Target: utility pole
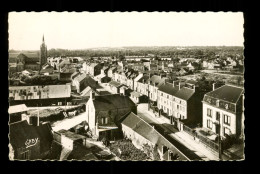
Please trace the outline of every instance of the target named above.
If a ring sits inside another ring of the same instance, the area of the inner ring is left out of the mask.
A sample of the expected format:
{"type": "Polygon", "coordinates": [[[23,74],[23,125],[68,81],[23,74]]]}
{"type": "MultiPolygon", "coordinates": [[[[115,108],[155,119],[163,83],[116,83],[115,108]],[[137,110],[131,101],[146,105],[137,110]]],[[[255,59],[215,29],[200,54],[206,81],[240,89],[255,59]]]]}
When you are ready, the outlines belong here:
{"type": "Polygon", "coordinates": [[[37,126],[41,125],[40,124],[39,115],[39,108],[37,103],[37,111],[38,109],[37,118],[37,126]]]}

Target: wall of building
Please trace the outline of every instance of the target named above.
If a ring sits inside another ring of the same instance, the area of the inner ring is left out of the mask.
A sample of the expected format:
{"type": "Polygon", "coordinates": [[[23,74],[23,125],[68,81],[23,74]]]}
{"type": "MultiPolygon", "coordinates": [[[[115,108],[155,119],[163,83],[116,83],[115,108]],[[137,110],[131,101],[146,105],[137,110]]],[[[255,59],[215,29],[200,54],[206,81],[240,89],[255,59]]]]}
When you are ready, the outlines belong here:
{"type": "Polygon", "coordinates": [[[61,135],[61,145],[66,148],[72,150],[73,150],[73,140],[72,140],[64,135],[61,135]]]}
{"type": "Polygon", "coordinates": [[[122,129],[124,136],[125,137],[131,140],[132,142],[135,146],[136,147],[139,149],[141,149],[144,144],[147,144],[153,147],[154,147],[154,144],[150,142],[150,141],[146,139],[142,136],[137,133],[130,128],[122,124],[122,129]]]}
{"type": "Polygon", "coordinates": [[[219,123],[221,124],[221,128],[220,130],[221,136],[224,136],[224,128],[226,128],[230,129],[231,133],[232,134],[236,134],[236,115],[234,113],[228,112],[210,105],[203,103],[203,127],[208,129],[214,132],[215,133],[217,133],[215,124],[213,124],[215,122],[219,122],[217,121],[216,120],[216,112],[219,112],[220,114],[220,119],[219,123]],[[224,114],[230,116],[230,125],[224,124],[224,114]],[[210,120],[212,123],[212,128],[213,129],[209,129],[207,126],[207,120],[210,120]],[[207,116],[207,110],[208,108],[212,110],[212,117],[207,116]]]}

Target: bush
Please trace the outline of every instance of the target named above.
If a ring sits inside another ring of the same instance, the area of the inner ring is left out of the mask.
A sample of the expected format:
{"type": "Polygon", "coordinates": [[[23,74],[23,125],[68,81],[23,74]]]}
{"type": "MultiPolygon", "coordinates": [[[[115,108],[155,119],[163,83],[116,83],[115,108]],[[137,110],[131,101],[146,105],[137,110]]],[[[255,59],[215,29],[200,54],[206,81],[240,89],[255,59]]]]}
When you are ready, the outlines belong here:
{"type": "Polygon", "coordinates": [[[111,152],[113,152],[117,156],[123,160],[146,160],[150,158],[143,152],[135,147],[130,140],[123,139],[125,140],[116,141],[115,143],[111,144],[110,148],[111,152]]]}

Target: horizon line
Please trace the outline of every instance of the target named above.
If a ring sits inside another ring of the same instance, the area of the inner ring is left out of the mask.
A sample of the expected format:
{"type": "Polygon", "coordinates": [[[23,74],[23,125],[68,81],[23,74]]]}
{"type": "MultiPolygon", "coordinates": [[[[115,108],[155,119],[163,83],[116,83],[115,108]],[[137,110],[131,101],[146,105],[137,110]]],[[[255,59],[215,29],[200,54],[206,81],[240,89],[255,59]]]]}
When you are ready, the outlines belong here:
{"type": "MultiPolygon", "coordinates": [[[[203,45],[197,45],[189,46],[185,46],[179,45],[181,46],[107,46],[97,47],[81,48],[72,49],[66,48],[49,48],[48,50],[52,49],[56,49],[71,50],[83,50],[94,49],[111,48],[111,49],[116,48],[124,48],[131,47],[129,48],[134,47],[148,47],[146,48],[153,47],[244,47],[244,44],[243,46],[239,45],[205,45],[207,46],[203,45]]],[[[16,49],[10,48],[12,49],[8,49],[8,51],[12,50],[17,51],[35,51],[39,49],[16,49]]]]}

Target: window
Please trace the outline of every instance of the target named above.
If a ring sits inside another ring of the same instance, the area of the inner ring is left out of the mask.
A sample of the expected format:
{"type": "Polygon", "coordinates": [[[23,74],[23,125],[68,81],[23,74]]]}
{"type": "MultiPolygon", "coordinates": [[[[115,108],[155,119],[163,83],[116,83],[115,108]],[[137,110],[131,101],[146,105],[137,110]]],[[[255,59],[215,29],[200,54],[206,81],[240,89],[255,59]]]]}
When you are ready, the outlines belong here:
{"type": "Polygon", "coordinates": [[[179,105],[177,105],[177,110],[179,110],[179,105]]]}
{"type": "Polygon", "coordinates": [[[230,134],[230,129],[229,129],[225,127],[224,128],[224,134],[225,136],[230,134]]]}
{"type": "Polygon", "coordinates": [[[212,129],[212,121],[208,119],[207,122],[207,128],[212,129]]]}
{"type": "Polygon", "coordinates": [[[207,116],[212,117],[212,110],[208,108],[207,109],[207,116]]]}
{"type": "Polygon", "coordinates": [[[28,151],[21,153],[21,158],[24,159],[29,159],[29,151],[28,151]]]}
{"type": "Polygon", "coordinates": [[[230,125],[230,118],[231,120],[230,116],[224,115],[224,124],[230,125]]]}
{"type": "Polygon", "coordinates": [[[163,93],[161,93],[161,96],[163,96],[163,93]]]}
{"type": "Polygon", "coordinates": [[[219,121],[220,121],[220,113],[218,112],[216,112],[216,120],[219,121]]]}
{"type": "Polygon", "coordinates": [[[167,99],[169,99],[169,95],[167,95],[167,99]]]}

